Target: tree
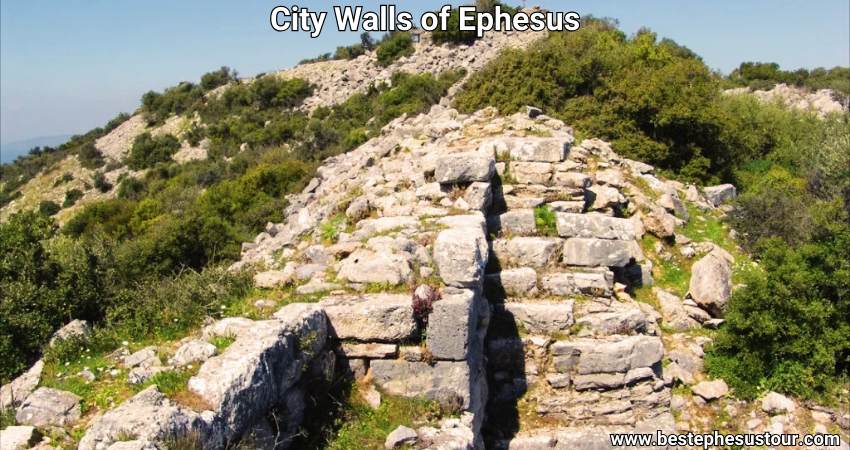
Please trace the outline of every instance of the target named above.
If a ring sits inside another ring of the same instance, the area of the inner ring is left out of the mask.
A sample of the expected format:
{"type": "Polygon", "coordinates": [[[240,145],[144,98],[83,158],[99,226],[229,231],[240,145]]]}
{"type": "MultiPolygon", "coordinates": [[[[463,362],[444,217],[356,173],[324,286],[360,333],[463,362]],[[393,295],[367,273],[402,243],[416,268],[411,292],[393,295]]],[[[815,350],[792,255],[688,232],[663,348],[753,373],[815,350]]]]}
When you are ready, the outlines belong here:
{"type": "Polygon", "coordinates": [[[374,41],[372,37],[368,32],[365,32],[360,35],[361,43],[364,49],[367,50],[372,50],[374,46],[374,41]]]}

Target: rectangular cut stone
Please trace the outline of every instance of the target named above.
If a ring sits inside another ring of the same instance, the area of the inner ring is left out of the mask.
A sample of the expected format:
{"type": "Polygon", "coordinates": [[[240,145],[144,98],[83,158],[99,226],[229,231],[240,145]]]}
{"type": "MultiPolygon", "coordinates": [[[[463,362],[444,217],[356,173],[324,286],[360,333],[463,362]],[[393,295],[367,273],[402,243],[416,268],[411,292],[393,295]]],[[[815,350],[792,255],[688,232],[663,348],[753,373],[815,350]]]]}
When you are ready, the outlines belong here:
{"type": "Polygon", "coordinates": [[[376,359],[396,357],[397,352],[397,346],[394,344],[378,344],[374,343],[368,344],[359,344],[343,343],[340,348],[340,352],[346,357],[351,358],[365,358],[376,359]]]}
{"type": "Polygon", "coordinates": [[[347,340],[386,342],[395,342],[414,337],[418,332],[412,306],[412,300],[410,296],[405,294],[371,294],[367,295],[352,295],[328,297],[320,301],[319,305],[325,312],[328,317],[330,335],[338,339],[347,340]]]}
{"type": "Polygon", "coordinates": [[[585,214],[557,213],[557,226],[558,232],[561,237],[572,238],[570,237],[605,239],[620,240],[636,240],[635,227],[633,222],[627,219],[614,218],[605,216],[598,214],[585,214]]]}
{"type": "Polygon", "coordinates": [[[465,227],[461,228],[452,228],[441,231],[435,242],[433,252],[434,261],[439,271],[443,282],[448,286],[463,288],[474,288],[480,285],[489,255],[488,243],[482,229],[475,227],[465,227]]]}
{"type": "Polygon", "coordinates": [[[499,240],[493,241],[493,249],[496,256],[502,263],[512,262],[522,266],[543,267],[547,265],[555,259],[555,254],[561,241],[560,239],[533,237],[518,237],[507,240],[499,240]]]}
{"type": "Polygon", "coordinates": [[[451,184],[471,182],[485,182],[490,180],[493,176],[495,172],[495,159],[493,155],[477,152],[468,152],[439,157],[436,162],[435,175],[436,181],[442,184],[451,184]]]}
{"type": "Polygon", "coordinates": [[[530,209],[520,209],[507,212],[500,215],[495,215],[488,217],[487,223],[489,231],[494,232],[502,231],[516,236],[533,234],[537,232],[537,226],[534,211],[530,209]]]}
{"type": "Polygon", "coordinates": [[[496,313],[509,315],[516,321],[522,323],[531,333],[551,333],[567,331],[575,323],[574,316],[574,301],[564,301],[562,302],[509,303],[496,305],[496,313]]]}
{"type": "Polygon", "coordinates": [[[547,184],[551,181],[552,175],[552,166],[550,163],[530,162],[510,162],[510,173],[517,182],[521,184],[547,184]]]}
{"type": "Polygon", "coordinates": [[[533,162],[546,162],[551,163],[560,162],[565,160],[569,150],[569,143],[561,139],[555,138],[544,139],[524,140],[516,143],[510,151],[511,158],[518,161],[533,162]]]}
{"type": "Polygon", "coordinates": [[[432,400],[445,401],[457,394],[464,399],[464,407],[468,409],[470,405],[471,383],[470,369],[466,362],[438,361],[432,365],[422,362],[411,362],[400,360],[374,360],[370,365],[373,379],[376,385],[389,394],[410,398],[419,398],[424,397],[432,400]]]}
{"type": "Polygon", "coordinates": [[[630,251],[627,241],[578,238],[571,238],[565,242],[563,254],[563,262],[568,265],[595,267],[625,267],[630,261],[630,251]]]}
{"type": "Polygon", "coordinates": [[[467,359],[477,322],[477,316],[475,309],[475,293],[468,290],[457,294],[445,296],[433,304],[433,309],[428,318],[428,329],[426,345],[435,359],[448,360],[461,361],[467,359]]]}

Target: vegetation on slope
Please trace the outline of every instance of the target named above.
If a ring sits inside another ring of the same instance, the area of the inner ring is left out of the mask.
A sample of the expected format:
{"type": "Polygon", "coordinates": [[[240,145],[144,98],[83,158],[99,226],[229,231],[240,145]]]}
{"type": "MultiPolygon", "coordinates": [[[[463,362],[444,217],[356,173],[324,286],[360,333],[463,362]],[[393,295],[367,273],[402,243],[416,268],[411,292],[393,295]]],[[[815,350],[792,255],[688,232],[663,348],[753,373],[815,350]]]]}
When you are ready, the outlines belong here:
{"type": "Polygon", "coordinates": [[[794,71],[781,71],[777,63],[759,63],[747,62],[742,64],[729,75],[724,81],[723,86],[729,88],[747,87],[753,90],[772,90],[776,84],[783,83],[812,91],[822,89],[831,89],[842,95],[845,100],[850,98],[850,68],[835,67],[831,69],[819,68],[811,70],[801,69],[794,71]]]}
{"type": "MultiPolygon", "coordinates": [[[[304,80],[287,80],[274,76],[263,77],[248,85],[235,84],[216,99],[178,110],[190,117],[197,113],[207,126],[191,129],[188,138],[212,140],[208,159],[179,165],[170,159],[177,139],[169,135],[155,139],[143,133],[133,146],[127,162],[137,168],[149,168],[141,178],[125,177],[119,183],[118,198],[86,205],[60,229],[48,216],[57,212],[59,205],[45,205],[40,213],[22,211],[0,226],[0,249],[6,257],[0,269],[0,380],[7,381],[30,365],[54,330],[75,317],[93,321],[107,342],[114,344],[124,337],[136,339],[173,336],[199,325],[202,318],[246,294],[251,278],[238,274],[225,274],[216,268],[238,259],[241,242],[249,241],[270,221],[281,222],[287,194],[301,191],[322,159],[356,148],[398,115],[423,113],[442,97],[465,72],[447,72],[439,76],[395,73],[390,87],[385,83],[332,108],[319,108],[312,116],[291,110],[309,93],[309,86],[304,80]],[[243,152],[239,150],[242,142],[249,144],[243,152]]],[[[169,89],[165,94],[144,95],[168,97],[142,106],[142,113],[158,117],[183,98],[185,91],[169,89]]],[[[23,159],[24,167],[8,166],[9,175],[29,170],[31,159],[23,159]]],[[[223,81],[205,83],[215,87],[223,81]]]]}

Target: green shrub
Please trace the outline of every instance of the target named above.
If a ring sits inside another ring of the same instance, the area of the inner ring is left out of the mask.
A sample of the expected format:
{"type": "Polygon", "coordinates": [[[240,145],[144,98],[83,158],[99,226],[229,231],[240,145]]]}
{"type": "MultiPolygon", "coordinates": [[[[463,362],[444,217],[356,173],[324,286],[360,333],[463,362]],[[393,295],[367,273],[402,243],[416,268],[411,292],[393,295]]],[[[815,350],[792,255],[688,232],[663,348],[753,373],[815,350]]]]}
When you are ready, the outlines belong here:
{"type": "Polygon", "coordinates": [[[379,44],[376,50],[377,64],[385,68],[402,57],[413,55],[414,51],[413,43],[412,39],[408,33],[395,33],[385,37],[385,40],[379,44]]]}
{"type": "Polygon", "coordinates": [[[96,172],[93,177],[94,188],[101,192],[101,193],[105,193],[111,190],[113,186],[109,183],[106,180],[104,173],[100,172],[96,172]]]}
{"type": "Polygon", "coordinates": [[[221,86],[223,86],[229,83],[238,81],[237,75],[235,71],[231,71],[229,67],[223,66],[218,71],[210,72],[202,76],[200,85],[204,90],[209,91],[221,86]]]}
{"type": "Polygon", "coordinates": [[[67,208],[73,206],[78,200],[84,196],[84,194],[81,190],[77,189],[70,189],[65,192],[64,202],[63,203],[62,208],[67,208]]]}
{"type": "Polygon", "coordinates": [[[68,183],[74,179],[71,173],[66,172],[60,177],[56,179],[53,186],[56,187],[60,186],[62,184],[68,183]]]}
{"type": "Polygon", "coordinates": [[[805,398],[832,401],[836,389],[848,380],[850,365],[850,323],[847,319],[850,312],[850,229],[840,201],[833,204],[815,206],[814,220],[816,224],[812,240],[795,251],[778,237],[761,240],[759,252],[763,271],[751,273],[744,281],[747,287],[734,292],[725,316],[726,323],[706,356],[706,369],[715,376],[722,377],[735,389],[737,397],[752,398],[767,390],[774,390],[805,398]]]}
{"type": "Polygon", "coordinates": [[[95,148],[95,143],[90,141],[80,146],[77,151],[78,156],[82,166],[88,169],[94,170],[95,169],[101,167],[106,163],[100,151],[95,148]]]}
{"type": "Polygon", "coordinates": [[[112,283],[110,267],[112,263],[107,247],[91,241],[78,242],[67,239],[54,239],[57,228],[53,219],[30,212],[20,212],[11,216],[8,223],[0,225],[0,251],[4,256],[0,262],[0,380],[4,383],[32,363],[33,359],[55,329],[72,318],[95,320],[101,318],[109,302],[104,292],[112,283]]]}
{"type": "Polygon", "coordinates": [[[150,168],[159,163],[168,163],[172,161],[171,156],[175,154],[180,148],[180,144],[177,138],[170,134],[161,135],[153,138],[150,133],[145,132],[136,137],[127,160],[128,166],[135,170],[150,168]]]}
{"type": "Polygon", "coordinates": [[[38,208],[38,213],[44,216],[51,216],[59,212],[62,208],[56,203],[52,201],[45,200],[40,202],[38,208]]]}
{"type": "Polygon", "coordinates": [[[554,211],[550,210],[548,206],[542,206],[534,209],[537,230],[540,235],[547,236],[558,236],[557,227],[557,218],[554,211]]]}

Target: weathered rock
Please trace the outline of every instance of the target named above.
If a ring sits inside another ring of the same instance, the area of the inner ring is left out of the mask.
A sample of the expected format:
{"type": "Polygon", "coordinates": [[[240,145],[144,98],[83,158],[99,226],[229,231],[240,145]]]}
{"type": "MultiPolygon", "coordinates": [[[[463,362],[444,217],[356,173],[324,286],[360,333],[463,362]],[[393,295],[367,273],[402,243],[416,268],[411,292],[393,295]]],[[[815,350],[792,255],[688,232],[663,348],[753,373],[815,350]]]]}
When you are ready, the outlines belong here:
{"type": "Polygon", "coordinates": [[[592,186],[587,189],[587,194],[590,199],[591,206],[594,210],[615,209],[615,210],[623,207],[629,200],[624,196],[620,190],[611,186],[597,186],[592,186]]]}
{"type": "Polygon", "coordinates": [[[167,368],[158,366],[151,367],[136,367],[130,370],[128,377],[128,384],[140,384],[145,382],[156,376],[158,374],[167,370],[167,368]]]}
{"type": "Polygon", "coordinates": [[[580,295],[603,296],[611,296],[613,293],[613,273],[609,271],[601,272],[589,272],[561,273],[551,274],[544,276],[542,282],[544,290],[553,295],[564,296],[580,295]]]}
{"type": "Polygon", "coordinates": [[[549,206],[552,211],[564,213],[572,213],[579,214],[583,212],[585,207],[585,202],[581,201],[559,201],[550,203],[549,206]]]}
{"type": "Polygon", "coordinates": [[[35,427],[29,426],[10,426],[0,431],[0,450],[24,450],[29,448],[40,442],[41,435],[35,427]]]}
{"type": "Polygon", "coordinates": [[[284,332],[292,333],[298,341],[301,353],[307,353],[309,357],[317,355],[324,349],[329,333],[328,318],[320,305],[303,303],[293,303],[282,308],[272,316],[281,323],[284,332]]]}
{"type": "Polygon", "coordinates": [[[397,353],[397,346],[394,344],[379,344],[375,343],[367,344],[361,344],[343,343],[340,347],[340,351],[345,357],[352,358],[361,358],[378,359],[395,357],[397,353]]]}
{"type": "Polygon", "coordinates": [[[510,162],[510,173],[519,184],[547,184],[551,182],[553,169],[552,164],[539,162],[510,162]]]}
{"type": "Polygon", "coordinates": [[[374,386],[370,384],[365,392],[360,391],[362,395],[367,404],[373,409],[376,410],[380,408],[381,402],[381,395],[374,386]]]}
{"type": "Polygon", "coordinates": [[[715,317],[721,317],[731,294],[731,286],[732,266],[734,259],[729,253],[716,246],[710,253],[695,263],[692,267],[692,274],[688,295],[702,308],[708,311],[715,317]]]}
{"type": "Polygon", "coordinates": [[[50,340],[50,344],[53,345],[56,340],[82,339],[88,337],[92,332],[91,326],[89,325],[87,321],[77,319],[72,321],[54,333],[50,340]]]}
{"type": "Polygon", "coordinates": [[[474,291],[466,290],[452,295],[443,295],[442,300],[434,303],[432,311],[428,318],[428,329],[426,345],[436,359],[460,361],[467,359],[476,329],[478,320],[478,316],[476,312],[476,299],[474,291]]]}
{"type": "Polygon", "coordinates": [[[342,261],[337,278],[357,283],[385,283],[396,285],[407,283],[414,276],[408,259],[401,255],[377,253],[366,250],[358,250],[342,261]]]}
{"type": "Polygon", "coordinates": [[[514,320],[521,323],[532,333],[553,333],[566,331],[575,324],[574,313],[574,301],[553,302],[515,303],[507,303],[496,305],[494,313],[498,315],[504,314],[509,316],[514,320]]]}
{"type": "Polygon", "coordinates": [[[563,253],[563,262],[568,265],[587,266],[624,267],[631,261],[629,248],[627,242],[623,241],[577,238],[570,238],[565,243],[563,253]]]}
{"type": "Polygon", "coordinates": [[[488,229],[493,232],[501,231],[505,233],[517,236],[533,234],[537,232],[537,225],[534,211],[529,209],[510,211],[497,216],[490,216],[487,221],[488,229]]]}
{"type": "Polygon", "coordinates": [[[675,331],[680,332],[699,326],[697,322],[688,315],[682,303],[681,299],[670,293],[657,288],[653,288],[653,292],[655,293],[658,300],[665,326],[669,327],[675,331]]]}
{"type": "Polygon", "coordinates": [[[548,139],[542,139],[524,140],[519,142],[510,149],[510,155],[513,160],[529,162],[547,162],[549,163],[560,162],[564,160],[569,150],[569,143],[557,138],[550,138],[548,139]]]}
{"type": "Polygon", "coordinates": [[[567,172],[554,172],[552,180],[554,185],[563,186],[574,188],[583,189],[591,187],[594,182],[593,178],[583,173],[567,172]]]}
{"type": "Polygon", "coordinates": [[[762,410],[768,414],[777,412],[788,413],[792,413],[797,409],[794,401],[782,395],[775,392],[769,392],[762,400],[762,410]]]}
{"type": "Polygon", "coordinates": [[[409,295],[397,294],[370,294],[368,295],[352,295],[329,297],[322,300],[318,305],[326,312],[330,326],[330,335],[338,339],[352,339],[361,341],[396,342],[413,337],[417,334],[417,327],[412,306],[412,299],[409,295]]]}
{"type": "Polygon", "coordinates": [[[486,292],[498,295],[534,296],[538,293],[537,282],[537,273],[531,268],[516,269],[504,270],[498,273],[490,274],[485,275],[484,282],[486,292]]]}
{"type": "Polygon", "coordinates": [[[618,388],[625,385],[625,376],[621,373],[614,374],[604,374],[578,375],[573,378],[573,382],[576,390],[600,389],[607,390],[618,388]]]}
{"type": "Polygon", "coordinates": [[[613,218],[604,216],[599,214],[579,214],[557,213],[557,224],[558,232],[561,237],[572,238],[570,237],[605,239],[632,240],[636,239],[634,226],[632,222],[626,219],[613,218]]]}
{"type": "Polygon", "coordinates": [[[667,212],[664,208],[659,207],[643,217],[643,224],[646,230],[654,235],[663,239],[671,238],[674,236],[676,223],[675,217],[667,212]]]}
{"type": "Polygon", "coordinates": [[[180,436],[193,431],[201,438],[203,447],[212,449],[221,448],[224,444],[220,430],[197,413],[174,404],[157,390],[155,385],[147,388],[114,409],[106,412],[101,416],[95,419],[78,446],[79,450],[101,450],[128,436],[134,436],[137,441],[163,441],[170,437],[180,436]]]}
{"type": "Polygon", "coordinates": [[[476,287],[481,283],[485,265],[488,259],[489,252],[486,238],[480,228],[464,227],[462,228],[451,228],[440,232],[434,244],[434,261],[444,282],[448,286],[467,288],[476,287]]]}
{"type": "Polygon", "coordinates": [[[495,158],[491,155],[475,152],[468,152],[449,155],[438,158],[436,162],[435,178],[438,183],[445,184],[452,184],[470,182],[485,182],[490,180],[493,176],[495,172],[495,158]]]}
{"type": "Polygon", "coordinates": [[[404,426],[400,426],[390,433],[387,438],[385,444],[385,449],[393,449],[408,444],[414,444],[418,438],[417,434],[414,430],[404,426]]]}
{"type": "Polygon", "coordinates": [[[200,396],[223,420],[226,437],[238,436],[259,420],[269,409],[277,404],[284,392],[294,385],[301,376],[303,362],[296,357],[296,343],[292,334],[287,333],[282,323],[278,321],[256,322],[250,336],[237,338],[222,354],[205,362],[196,376],[190,379],[188,385],[190,391],[200,396]]]}
{"type": "Polygon", "coordinates": [[[520,237],[507,240],[498,240],[493,242],[493,249],[498,259],[505,262],[513,262],[522,266],[543,267],[554,261],[555,256],[561,241],[558,239],[534,237],[520,237]]]}
{"type": "Polygon", "coordinates": [[[11,382],[1,387],[0,388],[0,409],[4,409],[22,403],[38,385],[44,365],[43,360],[39,360],[26,372],[11,382]]]}
{"type": "Polygon", "coordinates": [[[653,367],[660,363],[664,353],[663,345],[660,338],[648,336],[631,336],[617,341],[601,343],[593,340],[564,341],[553,344],[552,351],[556,358],[555,363],[575,367],[578,374],[583,375],[601,373],[625,373],[633,369],[644,367],[653,367]],[[558,357],[567,357],[560,361],[558,357]]]}
{"type": "Polygon", "coordinates": [[[712,206],[716,207],[725,202],[737,198],[737,192],[735,186],[728,184],[723,185],[713,186],[704,188],[704,192],[707,200],[712,206]]]}
{"type": "Polygon", "coordinates": [[[62,426],[80,418],[81,411],[80,404],[81,398],[72,393],[49,388],[41,387],[30,394],[17,410],[15,416],[16,421],[21,424],[32,425],[36,427],[44,427],[49,425],[62,426]]]}
{"type": "Polygon", "coordinates": [[[469,366],[466,362],[438,361],[432,365],[421,362],[411,362],[396,360],[376,360],[369,363],[375,384],[389,394],[411,398],[419,398],[423,397],[444,402],[457,395],[464,399],[464,407],[469,409],[471,394],[471,379],[469,366]]]}
{"type": "Polygon", "coordinates": [[[152,347],[147,347],[123,358],[123,363],[126,368],[130,368],[138,366],[142,367],[161,366],[162,364],[156,354],[156,348],[151,346],[152,347]]]}
{"type": "Polygon", "coordinates": [[[463,198],[467,203],[469,209],[473,210],[484,211],[488,210],[492,202],[493,198],[491,186],[490,182],[475,182],[468,187],[463,198]]]}
{"type": "Polygon", "coordinates": [[[708,402],[725,396],[730,391],[724,380],[719,379],[714,381],[703,381],[691,387],[692,392],[698,395],[708,402]]]}
{"type": "Polygon", "coordinates": [[[577,320],[578,324],[583,325],[588,329],[595,331],[599,335],[628,334],[644,332],[646,328],[646,316],[638,309],[628,308],[613,312],[596,313],[585,316],[577,320]]]}
{"type": "Polygon", "coordinates": [[[349,205],[345,212],[346,216],[350,218],[357,219],[362,218],[369,212],[370,208],[370,204],[369,199],[365,196],[361,196],[354,199],[349,205]]]}
{"type": "Polygon", "coordinates": [[[295,267],[288,264],[284,270],[276,270],[257,273],[254,277],[255,286],[262,288],[273,288],[290,284],[294,281],[295,275],[295,267]]]}
{"type": "Polygon", "coordinates": [[[176,366],[182,366],[194,362],[203,362],[218,354],[217,348],[213,345],[203,340],[192,340],[182,345],[177,351],[173,357],[169,359],[169,364],[176,366]]]}

